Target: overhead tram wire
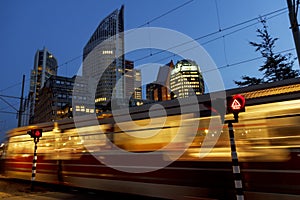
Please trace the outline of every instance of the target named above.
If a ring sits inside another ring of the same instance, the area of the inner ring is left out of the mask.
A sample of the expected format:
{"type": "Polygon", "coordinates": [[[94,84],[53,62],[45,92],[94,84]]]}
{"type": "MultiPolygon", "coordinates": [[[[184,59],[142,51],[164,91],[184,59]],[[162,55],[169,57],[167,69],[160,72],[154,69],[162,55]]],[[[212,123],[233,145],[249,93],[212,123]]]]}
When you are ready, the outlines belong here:
{"type": "Polygon", "coordinates": [[[12,108],[16,111],[18,112],[18,110],[9,102],[4,99],[5,98],[0,97],[0,99],[12,108]]]}
{"type": "Polygon", "coordinates": [[[0,110],[0,113],[9,114],[15,114],[13,115],[19,114],[17,112],[5,111],[0,110]]]}
{"type": "MultiPolygon", "coordinates": [[[[235,30],[218,37],[214,38],[203,43],[201,43],[201,45],[205,45],[212,42],[222,38],[223,37],[228,36],[240,31],[255,25],[261,22],[258,21],[254,23],[248,25],[235,30]]],[[[267,20],[278,16],[283,14],[287,12],[288,11],[284,11],[268,18],[267,19],[267,20]]]]}
{"type": "Polygon", "coordinates": [[[1,95],[0,93],[0,97],[8,98],[17,99],[21,99],[21,97],[14,96],[8,95],[1,95]]]}
{"type": "MultiPolygon", "coordinates": [[[[207,41],[203,43],[201,43],[202,46],[217,40],[223,38],[224,36],[228,36],[245,29],[255,25],[261,22],[257,21],[253,23],[248,25],[235,30],[220,36],[214,38],[207,41]]],[[[283,14],[287,12],[288,11],[283,11],[277,14],[267,18],[267,20],[278,16],[283,14]]],[[[173,57],[174,55],[170,56],[168,56],[158,60],[157,59],[155,63],[158,63],[169,58],[173,57]]],[[[194,47],[186,49],[183,50],[178,53],[180,53],[191,50],[198,47],[199,46],[194,46],[194,47]]],[[[221,67],[224,68],[224,67],[225,66],[221,67]]],[[[251,58],[250,60],[252,60],[251,58]]]]}
{"type": "Polygon", "coordinates": [[[12,102],[10,106],[8,106],[0,108],[0,111],[6,111],[7,109],[11,109],[11,106],[16,106],[20,103],[19,102],[15,102],[15,103],[12,104],[12,102]]]}
{"type": "MultiPolygon", "coordinates": [[[[231,64],[227,64],[220,67],[217,67],[217,68],[204,71],[201,72],[204,73],[205,73],[217,70],[231,67],[242,64],[250,62],[261,59],[265,58],[261,56],[257,56],[259,57],[252,58],[237,62],[231,64]]],[[[274,53],[279,54],[295,50],[295,48],[290,48],[292,49],[287,49],[282,51],[276,52],[274,53]]],[[[170,57],[169,55],[168,57],[166,57],[158,61],[157,62],[161,61],[162,60],[164,60],[170,57]]]]}
{"type": "Polygon", "coordinates": [[[221,25],[220,21],[219,12],[217,1],[218,0],[213,1],[215,2],[216,9],[216,13],[218,22],[219,31],[221,31],[221,25]]]}
{"type": "MultiPolygon", "coordinates": [[[[265,58],[261,56],[260,56],[258,57],[257,57],[245,60],[230,64],[219,67],[218,68],[205,71],[202,72],[205,73],[217,70],[226,68],[231,67],[242,64],[250,62],[261,59],[265,58]]],[[[278,54],[279,54],[295,50],[295,48],[290,48],[292,49],[288,49],[281,51],[275,53],[278,54]]]]}
{"type": "Polygon", "coordinates": [[[19,83],[16,83],[12,85],[0,90],[0,92],[2,92],[6,90],[10,89],[19,85],[21,85],[21,82],[17,82],[19,83]]]}
{"type": "Polygon", "coordinates": [[[67,61],[62,63],[63,64],[61,64],[56,67],[63,67],[61,66],[66,65],[78,59],[83,57],[83,54],[79,55],[81,56],[77,56],[67,61]]]}
{"type": "MultiPolygon", "coordinates": [[[[19,111],[15,108],[15,105],[20,104],[18,103],[13,104],[6,100],[5,98],[17,99],[20,100],[20,97],[13,96],[9,95],[0,94],[0,102],[3,102],[8,106],[4,108],[0,108],[0,113],[16,114],[18,113],[15,113],[19,111]],[[15,110],[16,112],[3,111],[6,109],[9,109],[7,108],[11,108],[15,110]]],[[[19,83],[16,83],[12,85],[0,90],[0,92],[2,92],[15,87],[21,85],[21,82],[17,82],[19,83]]]]}
{"type": "MultiPolygon", "coordinates": [[[[8,88],[1,89],[0,91],[0,97],[15,99],[21,99],[21,97],[19,96],[15,96],[3,94],[1,94],[3,91],[10,89],[14,87],[22,85],[22,82],[18,82],[18,83],[12,85],[7,87],[8,88]]],[[[31,82],[30,78],[28,79],[26,79],[26,81],[25,85],[30,85],[30,80],[31,82]]]]}
{"type": "Polygon", "coordinates": [[[168,11],[158,16],[143,24],[137,27],[140,28],[144,26],[146,26],[155,21],[175,11],[176,10],[180,9],[181,8],[194,1],[195,0],[192,0],[188,1],[168,11]]]}
{"type": "MultiPolygon", "coordinates": [[[[13,103],[15,104],[10,103],[7,101],[4,102],[9,106],[0,108],[0,113],[9,114],[16,114],[16,116],[19,112],[19,110],[16,110],[18,109],[14,107],[19,105],[19,102],[13,103]],[[16,112],[6,111],[7,109],[11,108],[9,109],[13,108],[16,112]]],[[[3,100],[3,98],[1,98],[1,97],[5,97],[10,98],[20,99],[20,97],[9,96],[5,95],[0,95],[0,99],[1,100],[3,100]]],[[[27,115],[29,114],[22,113],[22,115],[27,115]]]]}
{"type": "Polygon", "coordinates": [[[223,29],[220,30],[222,31],[226,31],[233,28],[240,26],[244,24],[250,23],[252,21],[259,20],[259,18],[268,17],[266,16],[273,15],[273,14],[289,9],[286,7],[279,9],[268,13],[263,15],[261,15],[258,17],[253,18],[249,20],[247,20],[243,22],[227,27],[223,29]]]}
{"type": "MultiPolygon", "coordinates": [[[[266,17],[273,14],[283,11],[287,11],[287,7],[285,7],[265,14],[258,17],[253,18],[240,23],[238,23],[220,30],[212,32],[194,39],[191,41],[182,43],[174,46],[168,49],[169,50],[173,48],[179,47],[194,41],[195,40],[197,41],[203,39],[220,33],[234,28],[248,23],[252,21],[257,20],[261,17],[266,17]]],[[[173,12],[178,9],[183,7],[192,2],[194,0],[190,0],[166,12],[139,26],[137,27],[139,28],[149,24],[150,23],[159,19],[173,12]]],[[[134,60],[136,62],[153,56],[167,51],[168,50],[163,50],[156,52],[138,59],[134,60]]],[[[60,65],[58,65],[58,67],[62,67],[64,65],[74,61],[78,59],[83,57],[83,54],[80,55],[75,57],[65,62],[64,62],[60,65]]],[[[212,41],[215,40],[214,38],[212,41]]],[[[259,22],[255,23],[256,24],[259,22]]]]}
{"type": "MultiPolygon", "coordinates": [[[[227,64],[220,67],[217,67],[217,68],[204,71],[201,72],[204,73],[205,73],[213,71],[222,69],[231,67],[242,64],[250,62],[261,59],[265,58],[261,56],[257,56],[259,57],[252,58],[237,62],[231,64],[227,64]]],[[[282,50],[284,51],[274,52],[277,54],[283,53],[291,51],[293,51],[296,49],[294,48],[290,48],[292,49],[282,50]]],[[[160,59],[163,60],[168,59],[166,58],[162,58],[164,59],[160,59]]],[[[158,60],[157,62],[159,62],[158,60]]]]}
{"type": "MultiPolygon", "coordinates": [[[[222,36],[223,46],[224,58],[227,65],[228,65],[228,61],[226,48],[225,35],[222,36]]],[[[221,28],[221,24],[220,20],[219,11],[218,7],[217,0],[215,0],[216,11],[218,23],[219,31],[223,30],[221,28]]]]}
{"type": "MultiPolygon", "coordinates": [[[[147,55],[138,59],[134,60],[135,62],[140,61],[142,60],[158,54],[165,52],[178,47],[203,39],[220,33],[237,27],[251,22],[257,20],[258,20],[263,17],[267,17],[267,16],[275,14],[282,11],[285,11],[286,13],[287,7],[286,7],[268,13],[263,15],[261,15],[258,17],[253,18],[249,20],[247,20],[243,22],[236,24],[233,25],[217,31],[212,32],[194,39],[193,39],[190,41],[184,42],[169,48],[165,50],[161,50],[157,52],[150,54],[152,55],[147,55]]],[[[255,24],[259,23],[260,22],[256,22],[255,24]]],[[[282,14],[284,12],[280,13],[282,14]]],[[[222,35],[221,39],[223,37],[222,35]]]]}
{"type": "MultiPolygon", "coordinates": [[[[143,24],[137,27],[139,27],[139,28],[149,24],[163,17],[164,17],[169,14],[187,5],[194,1],[195,0],[190,0],[176,7],[171,9],[164,13],[158,16],[143,24]]],[[[83,57],[83,54],[80,54],[80,55],[73,58],[57,66],[57,68],[61,67],[75,61],[76,60],[83,57]]],[[[6,95],[1,95],[0,98],[2,100],[6,103],[10,103],[8,102],[6,102],[4,98],[3,100],[3,97],[13,98],[17,98],[20,99],[19,97],[15,97],[6,95]]],[[[16,86],[21,84],[21,82],[20,82],[16,84],[8,87],[1,90],[0,91],[1,92],[16,86]]],[[[6,113],[10,113],[14,114],[11,112],[4,112],[6,113]]],[[[3,111],[2,112],[3,114],[3,111]]]]}
{"type": "MultiPolygon", "coordinates": [[[[139,27],[139,28],[149,24],[163,17],[189,4],[195,0],[190,0],[173,8],[158,16],[143,24],[137,27],[139,27]]],[[[75,57],[57,66],[57,68],[61,67],[77,60],[83,57],[83,54],[80,55],[75,57]]],[[[11,104],[4,99],[3,98],[3,97],[8,98],[14,98],[19,99],[21,98],[7,95],[0,95],[0,99],[10,106],[16,110],[11,104]]],[[[6,90],[21,84],[21,82],[20,82],[16,84],[8,87],[1,90],[0,91],[1,92],[5,91],[6,90]]],[[[2,111],[0,109],[0,114],[1,112],[4,113],[4,112],[6,113],[17,114],[12,112],[2,111]]],[[[29,79],[28,81],[30,81],[29,79]]]]}
{"type": "MultiPolygon", "coordinates": [[[[142,28],[140,27],[146,26],[155,21],[163,17],[164,17],[169,14],[189,4],[195,0],[190,0],[186,2],[182,4],[181,4],[178,6],[169,10],[162,14],[156,17],[155,17],[149,21],[145,23],[138,26],[137,28],[142,28]]],[[[58,65],[58,67],[61,67],[75,61],[76,60],[83,57],[84,55],[85,54],[80,54],[80,55],[73,58],[69,60],[62,63],[63,64],[58,65]]]]}
{"type": "MultiPolygon", "coordinates": [[[[205,73],[217,70],[231,67],[242,64],[250,62],[261,59],[265,58],[261,56],[260,56],[253,58],[244,60],[242,61],[236,62],[231,64],[227,64],[220,67],[217,67],[217,68],[204,71],[201,72],[204,73],[205,73]]],[[[282,50],[284,51],[275,52],[278,54],[287,52],[295,50],[295,48],[290,48],[292,49],[282,50]]],[[[168,58],[162,58],[164,59],[160,59],[163,60],[168,58]]]]}
{"type": "MultiPolygon", "coordinates": [[[[0,93],[2,93],[2,92],[15,87],[18,86],[22,85],[22,82],[18,82],[14,84],[5,88],[0,90],[0,93]]],[[[2,94],[0,94],[0,97],[15,99],[21,99],[21,97],[17,96],[8,95],[2,94]]],[[[25,83],[30,85],[30,79],[27,79],[26,81],[27,82],[25,83]]]]}

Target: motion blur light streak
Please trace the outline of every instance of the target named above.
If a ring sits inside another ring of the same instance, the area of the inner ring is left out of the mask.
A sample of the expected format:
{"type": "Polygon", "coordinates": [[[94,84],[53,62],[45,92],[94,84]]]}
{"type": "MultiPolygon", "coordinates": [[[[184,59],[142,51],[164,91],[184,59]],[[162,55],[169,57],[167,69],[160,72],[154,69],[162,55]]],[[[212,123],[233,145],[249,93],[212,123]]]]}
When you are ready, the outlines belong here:
{"type": "MultiPolygon", "coordinates": [[[[152,128],[159,123],[162,128],[166,125],[165,119],[167,115],[164,106],[157,104],[148,104],[148,110],[149,120],[143,127],[132,120],[129,110],[129,98],[122,93],[125,85],[124,76],[119,77],[119,67],[118,62],[124,58],[122,56],[134,51],[144,49],[156,49],[170,52],[183,58],[187,58],[196,62],[203,71],[217,69],[216,65],[204,48],[197,42],[191,38],[179,32],[169,29],[154,27],[149,27],[125,31],[124,33],[119,33],[103,41],[92,49],[84,59],[83,64],[83,76],[80,78],[77,77],[74,84],[73,97],[82,95],[88,97],[86,101],[82,102],[76,98],[72,98],[72,106],[75,107],[80,105],[86,107],[95,106],[95,99],[98,99],[97,94],[101,99],[106,90],[99,90],[96,85],[104,80],[112,66],[116,66],[113,72],[118,72],[115,76],[112,93],[110,97],[110,105],[114,122],[111,128],[116,129],[119,137],[112,135],[110,130],[104,130],[100,128],[97,132],[102,132],[108,136],[104,138],[107,144],[104,148],[108,148],[123,155],[123,157],[117,157],[105,154],[99,157],[95,156],[100,161],[105,164],[118,170],[126,170],[131,173],[142,173],[147,172],[142,170],[135,171],[130,168],[116,168],[122,161],[128,165],[139,166],[145,166],[145,160],[152,166],[154,162],[157,169],[165,167],[182,155],[192,142],[197,133],[198,120],[191,121],[186,119],[195,119],[199,117],[200,109],[199,111],[198,100],[194,90],[189,87],[189,98],[180,98],[176,99],[179,105],[180,113],[175,120],[177,124],[176,128],[169,129],[163,128],[161,130],[152,128]],[[116,52],[116,56],[109,56],[105,55],[99,56],[107,47],[115,48],[116,52]],[[155,150],[161,152],[161,156],[166,156],[169,152],[173,159],[164,161],[161,157],[154,154],[155,150]],[[151,135],[155,141],[157,136],[162,142],[154,142],[139,139],[145,137],[151,139],[151,135]],[[83,90],[78,85],[83,80],[89,85],[83,90]],[[187,46],[196,47],[191,51],[183,51],[187,46]],[[132,135],[137,128],[141,134],[136,135],[132,135]],[[186,44],[174,48],[174,43],[186,44]],[[151,34],[151,44],[147,41],[151,34]],[[167,136],[161,137],[165,132],[168,132],[167,136]],[[143,151],[140,151],[140,146],[142,146],[143,151]],[[97,76],[92,76],[89,74],[96,74],[97,76]],[[142,129],[148,130],[143,132],[142,129]],[[123,147],[128,150],[124,151],[123,147]],[[97,69],[94,73],[93,69],[97,69]],[[127,141],[126,145],[123,141],[127,141]],[[139,154],[135,153],[139,150],[139,154]],[[133,137],[126,137],[129,135],[133,137]]],[[[204,80],[209,92],[218,91],[224,91],[224,86],[222,78],[218,70],[214,70],[204,75],[204,80]]],[[[213,137],[207,136],[203,141],[206,145],[205,151],[200,151],[203,158],[213,147],[220,135],[222,120],[216,118],[212,118],[208,127],[212,126],[220,128],[213,137]]],[[[83,118],[89,119],[93,125],[98,125],[98,118],[95,114],[83,116],[83,112],[75,112],[73,114],[75,125],[78,129],[78,135],[84,135],[86,131],[80,132],[82,126],[81,122],[83,118]]],[[[225,99],[225,92],[210,93],[211,99],[216,98],[225,99]]],[[[90,140],[84,140],[85,148],[92,153],[96,152],[93,145],[89,144],[90,140]]],[[[93,138],[94,141],[99,138],[93,138]]],[[[105,151],[102,148],[101,153],[105,151]]]]}
{"type": "MultiPolygon", "coordinates": [[[[69,119],[60,121],[56,125],[52,122],[35,125],[35,128],[42,128],[44,135],[39,144],[39,156],[37,174],[37,181],[53,182],[89,188],[120,192],[125,192],[172,199],[187,196],[213,198],[221,199],[225,197],[232,199],[233,191],[230,149],[227,126],[221,126],[220,136],[212,150],[205,157],[199,158],[200,149],[206,148],[202,145],[204,138],[216,134],[216,127],[209,127],[211,119],[220,117],[207,115],[186,119],[192,123],[196,120],[199,121],[196,136],[183,154],[177,160],[176,152],[181,150],[185,137],[172,142],[172,148],[167,151],[156,151],[172,141],[180,124],[181,113],[175,114],[173,110],[175,106],[181,106],[170,100],[166,109],[167,114],[172,110],[172,115],[167,115],[164,127],[153,124],[149,129],[160,130],[157,134],[150,137],[135,137],[135,135],[146,133],[148,129],[127,126],[127,130],[123,131],[114,123],[113,118],[100,118],[97,126],[91,125],[78,128],[69,119]],[[132,165],[124,160],[136,159],[125,152],[133,152],[142,158],[145,152],[153,152],[151,156],[158,158],[163,162],[172,163],[167,166],[157,170],[157,163],[150,163],[151,159],[144,160],[144,165],[132,165]],[[114,167],[125,171],[119,171],[105,165],[94,157],[102,157],[103,159],[108,156],[120,161],[114,167]],[[149,171],[148,173],[125,173],[126,170],[149,171]],[[111,143],[121,148],[124,152],[116,151],[111,147],[111,143]],[[93,156],[84,145],[85,140],[90,145],[89,149],[93,149],[93,156]],[[109,130],[114,125],[114,131],[101,133],[98,129],[109,130]],[[64,131],[59,133],[53,131],[54,127],[64,131]]],[[[300,138],[299,132],[300,128],[300,99],[249,105],[246,112],[240,114],[240,121],[235,128],[235,135],[243,179],[246,198],[251,199],[291,199],[300,197],[300,164],[299,150],[300,138]]],[[[26,132],[32,127],[20,127],[9,132],[5,152],[5,175],[9,177],[29,179],[31,172],[32,142],[26,132]]],[[[147,107],[140,107],[138,112],[131,112],[131,116],[138,125],[149,124],[150,119],[144,117],[148,112],[147,107]]],[[[83,124],[89,124],[84,117],[83,124]]]]}

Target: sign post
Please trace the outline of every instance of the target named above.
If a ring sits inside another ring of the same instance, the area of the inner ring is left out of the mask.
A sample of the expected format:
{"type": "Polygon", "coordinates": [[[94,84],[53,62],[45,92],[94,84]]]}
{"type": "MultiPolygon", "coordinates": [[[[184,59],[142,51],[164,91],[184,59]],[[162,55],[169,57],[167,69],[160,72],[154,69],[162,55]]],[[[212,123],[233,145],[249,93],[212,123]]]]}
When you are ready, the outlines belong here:
{"type": "Polygon", "coordinates": [[[35,190],[34,189],[35,178],[36,174],[37,158],[37,143],[39,142],[39,138],[42,137],[42,129],[34,129],[32,130],[31,130],[27,132],[34,140],[35,145],[34,148],[34,153],[32,166],[32,170],[31,187],[31,191],[35,190]]]}
{"type": "Polygon", "coordinates": [[[239,112],[244,112],[245,110],[245,99],[243,96],[239,95],[235,95],[227,101],[227,113],[233,113],[234,115],[234,119],[232,120],[225,120],[225,123],[228,123],[229,134],[231,150],[232,165],[234,178],[234,182],[236,194],[236,199],[239,200],[244,200],[244,196],[242,180],[238,158],[234,136],[234,132],[233,123],[237,123],[239,115],[238,117],[239,112]]]}

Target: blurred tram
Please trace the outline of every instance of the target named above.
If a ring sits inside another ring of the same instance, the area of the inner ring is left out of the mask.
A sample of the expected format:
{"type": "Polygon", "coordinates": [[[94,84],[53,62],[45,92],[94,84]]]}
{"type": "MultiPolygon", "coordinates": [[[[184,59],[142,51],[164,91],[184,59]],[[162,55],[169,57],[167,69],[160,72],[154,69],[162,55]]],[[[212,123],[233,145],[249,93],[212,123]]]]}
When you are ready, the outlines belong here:
{"type": "MultiPolygon", "coordinates": [[[[212,120],[219,120],[219,116],[212,113],[205,103],[210,95],[204,95],[198,98],[201,115],[193,114],[187,114],[183,117],[177,109],[180,105],[175,101],[171,101],[163,105],[168,113],[167,117],[154,117],[156,122],[151,123],[152,118],[147,117],[149,106],[137,108],[131,112],[132,120],[140,126],[134,127],[127,121],[116,124],[113,118],[109,115],[98,119],[99,124],[93,125],[87,117],[81,119],[82,126],[75,125],[73,119],[68,119],[55,122],[44,123],[13,129],[7,133],[7,140],[2,157],[4,161],[4,176],[30,180],[33,154],[33,141],[26,131],[36,128],[43,128],[43,136],[38,144],[38,155],[36,181],[46,182],[117,192],[122,192],[171,199],[200,199],[204,198],[223,199],[234,199],[235,195],[227,124],[217,127],[209,126],[212,120]],[[198,123],[195,136],[188,134],[189,128],[196,120],[198,123]],[[182,137],[176,137],[183,121],[187,122],[182,137]],[[132,165],[135,159],[144,159],[142,165],[132,165]],[[204,140],[208,138],[218,138],[210,145],[204,140]],[[167,151],[160,150],[171,143],[167,151]],[[184,151],[176,157],[177,152],[181,151],[184,146],[184,151]],[[158,167],[163,162],[166,166],[158,167]]],[[[300,199],[300,79],[231,90],[226,91],[227,96],[240,93],[246,97],[246,112],[239,114],[239,123],[234,124],[235,136],[243,183],[246,199],[300,199]]]]}

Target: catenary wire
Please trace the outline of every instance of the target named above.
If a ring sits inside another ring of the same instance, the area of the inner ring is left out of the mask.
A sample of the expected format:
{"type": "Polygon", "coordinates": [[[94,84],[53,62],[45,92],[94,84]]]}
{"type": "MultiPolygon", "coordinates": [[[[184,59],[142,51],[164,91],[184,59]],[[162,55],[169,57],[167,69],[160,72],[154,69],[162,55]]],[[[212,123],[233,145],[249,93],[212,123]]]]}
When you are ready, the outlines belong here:
{"type": "Polygon", "coordinates": [[[192,0],[188,1],[168,11],[158,16],[143,24],[137,27],[140,28],[144,26],[146,26],[155,21],[175,11],[176,10],[180,9],[181,8],[194,1],[195,0],[192,0]]]}
{"type": "MultiPolygon", "coordinates": [[[[178,6],[167,11],[160,15],[156,17],[155,17],[147,22],[138,26],[138,28],[140,28],[144,26],[146,26],[155,21],[175,11],[185,6],[194,1],[195,0],[190,0],[186,2],[182,4],[181,4],[178,6]]],[[[80,55],[75,57],[65,62],[60,65],[57,66],[60,67],[65,65],[78,59],[83,57],[83,54],[80,55]]]]}
{"type": "MultiPolygon", "coordinates": [[[[135,61],[135,62],[143,60],[147,58],[155,55],[160,54],[169,50],[185,45],[193,42],[196,41],[206,38],[213,35],[218,34],[221,32],[226,31],[239,26],[249,23],[255,20],[258,20],[263,17],[268,17],[266,16],[272,15],[279,12],[283,11],[287,9],[287,7],[280,9],[271,12],[249,20],[227,27],[221,30],[212,32],[203,36],[201,36],[199,37],[186,42],[184,42],[164,50],[161,50],[157,52],[150,54],[152,55],[147,55],[133,61],[135,61]]],[[[222,35],[221,39],[223,37],[222,35]]],[[[260,22],[255,22],[258,23],[260,22]]]]}
{"type": "MultiPolygon", "coordinates": [[[[226,65],[219,67],[218,68],[205,71],[203,71],[203,73],[207,73],[208,72],[217,70],[226,68],[242,64],[250,62],[264,58],[265,57],[260,56],[259,57],[255,57],[255,58],[248,59],[241,61],[226,65]]],[[[295,50],[295,48],[290,48],[292,49],[288,49],[281,51],[277,52],[274,54],[279,54],[295,50]]]]}
{"type": "MultiPolygon", "coordinates": [[[[231,35],[238,32],[255,25],[261,22],[257,21],[251,24],[249,24],[245,26],[235,30],[227,33],[223,35],[213,38],[205,42],[201,43],[202,46],[206,45],[210,43],[219,39],[222,39],[223,37],[231,35]]],[[[267,20],[278,16],[283,14],[287,12],[288,11],[284,11],[282,12],[281,12],[268,18],[267,19],[267,20]]],[[[157,59],[155,63],[158,63],[169,58],[173,57],[173,54],[172,56],[168,56],[158,60],[157,59]]],[[[198,47],[199,46],[196,46],[186,49],[183,50],[178,53],[181,53],[185,51],[188,51],[198,47]]]]}
{"type": "MultiPolygon", "coordinates": [[[[215,31],[202,36],[198,37],[192,40],[198,40],[196,41],[203,39],[220,33],[221,32],[229,30],[240,26],[248,23],[252,21],[257,20],[261,17],[266,17],[282,11],[287,10],[287,7],[283,7],[285,8],[278,9],[274,11],[267,13],[258,17],[253,18],[236,24],[232,25],[222,29],[222,30],[215,31]]],[[[150,21],[151,22],[154,22],[152,21],[157,20],[176,10],[186,5],[192,1],[189,1],[185,3],[170,10],[154,18],[146,23],[143,24],[138,27],[140,27],[143,25],[148,25],[150,21]]],[[[64,65],[74,61],[80,58],[82,58],[83,54],[80,55],[75,57],[65,62],[58,66],[58,67],[62,67],[64,65]]],[[[166,52],[164,51],[160,52],[156,52],[155,54],[151,54],[143,57],[139,59],[133,60],[136,62],[152,56],[159,53],[166,52]]],[[[183,44],[185,43],[174,46],[173,48],[175,48],[181,45],[185,45],[183,44]]]]}

